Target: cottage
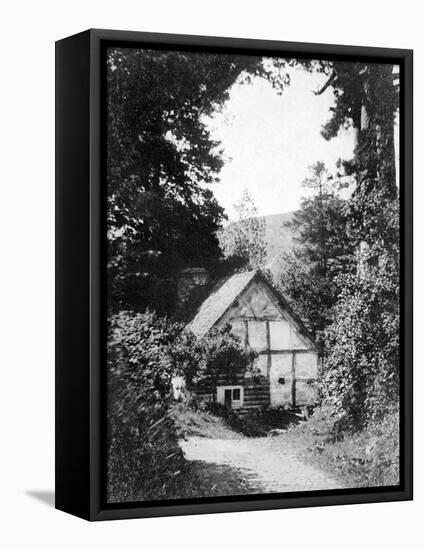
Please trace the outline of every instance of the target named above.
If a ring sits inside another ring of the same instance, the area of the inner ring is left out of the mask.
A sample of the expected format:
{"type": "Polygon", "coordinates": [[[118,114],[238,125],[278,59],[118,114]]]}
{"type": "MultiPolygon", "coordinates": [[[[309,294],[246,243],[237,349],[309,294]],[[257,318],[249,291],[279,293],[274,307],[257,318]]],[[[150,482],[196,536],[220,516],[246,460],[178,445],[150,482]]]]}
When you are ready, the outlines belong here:
{"type": "Polygon", "coordinates": [[[317,377],[318,361],[318,351],[314,341],[301,320],[293,311],[281,294],[274,288],[262,272],[258,270],[235,274],[220,282],[200,306],[187,328],[199,337],[206,335],[212,328],[230,324],[232,332],[239,337],[245,346],[249,346],[258,353],[257,366],[260,372],[260,378],[253,378],[244,374],[240,376],[219,380],[217,388],[217,401],[231,408],[244,410],[266,406],[277,408],[293,409],[313,405],[316,399],[316,392],[313,384],[317,377]]]}

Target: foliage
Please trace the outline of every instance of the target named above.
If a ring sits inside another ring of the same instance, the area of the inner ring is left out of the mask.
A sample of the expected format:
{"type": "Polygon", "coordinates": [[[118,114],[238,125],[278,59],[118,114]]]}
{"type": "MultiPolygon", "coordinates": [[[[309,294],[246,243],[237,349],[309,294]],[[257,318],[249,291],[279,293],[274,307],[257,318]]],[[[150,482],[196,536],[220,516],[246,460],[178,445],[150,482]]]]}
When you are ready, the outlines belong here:
{"type": "Polygon", "coordinates": [[[210,390],[214,393],[220,377],[224,376],[229,378],[247,372],[252,376],[257,374],[254,364],[257,354],[252,349],[246,349],[240,339],[231,332],[231,326],[228,324],[222,327],[212,329],[200,339],[188,330],[182,330],[167,351],[174,369],[174,374],[183,376],[189,389],[195,387],[201,389],[210,390]]]}
{"type": "Polygon", "coordinates": [[[321,386],[324,401],[333,413],[342,414],[350,427],[357,427],[381,418],[397,406],[399,384],[399,224],[397,188],[395,178],[394,123],[398,105],[398,91],[392,65],[323,61],[307,68],[325,73],[329,78],[318,94],[331,87],[336,99],[331,116],[321,133],[327,140],[335,137],[342,128],[355,127],[357,138],[353,161],[339,162],[339,176],[348,176],[355,186],[349,201],[341,201],[331,189],[333,182],[320,162],[314,166],[312,176],[303,183],[315,192],[314,196],[303,201],[301,209],[293,222],[299,236],[294,255],[287,259],[287,268],[280,282],[283,289],[297,305],[299,311],[310,323],[325,349],[321,386]]]}
{"type": "Polygon", "coordinates": [[[198,388],[213,392],[214,400],[216,397],[216,390],[219,380],[222,376],[229,379],[241,374],[244,375],[247,371],[252,377],[257,374],[254,362],[257,356],[256,352],[248,348],[246,349],[238,337],[232,334],[230,325],[226,325],[222,327],[213,329],[198,342],[196,357],[196,361],[191,370],[186,370],[185,375],[188,384],[197,386],[198,388]]]}
{"type": "Polygon", "coordinates": [[[292,443],[305,461],[314,463],[328,473],[336,478],[343,487],[369,487],[394,486],[399,484],[399,415],[396,409],[386,415],[378,421],[371,421],[366,427],[359,431],[352,431],[346,430],[343,420],[338,416],[332,414],[327,410],[321,409],[315,411],[312,417],[306,422],[290,428],[286,434],[287,442],[292,443]]]}
{"type": "Polygon", "coordinates": [[[171,394],[171,379],[174,368],[172,361],[167,351],[177,337],[180,328],[149,312],[135,315],[128,312],[122,312],[110,319],[108,343],[108,392],[108,490],[109,500],[146,500],[166,497],[169,487],[183,465],[183,458],[177,443],[173,422],[169,412],[169,405],[171,394]]]}
{"type": "Polygon", "coordinates": [[[204,119],[220,108],[228,98],[231,86],[237,81],[247,83],[251,75],[266,78],[279,91],[288,83],[287,75],[277,69],[286,63],[282,60],[257,57],[161,50],[109,48],[107,62],[107,102],[108,106],[107,147],[108,305],[112,311],[127,309],[143,311],[147,306],[164,314],[172,310],[176,294],[174,286],[175,276],[181,268],[193,265],[212,267],[221,256],[216,234],[225,215],[207,185],[216,181],[223,162],[220,144],[212,139],[204,119]]]}
{"type": "Polygon", "coordinates": [[[318,162],[310,168],[311,175],[303,181],[303,187],[313,191],[313,195],[302,198],[301,207],[295,214],[293,220],[285,224],[295,233],[295,246],[292,253],[283,255],[285,267],[278,282],[283,292],[295,303],[298,313],[308,321],[312,332],[319,338],[321,331],[332,321],[332,309],[337,299],[340,289],[336,279],[339,274],[352,270],[354,258],[354,251],[348,232],[347,203],[339,197],[335,181],[322,162],[318,162]]]}
{"type": "Polygon", "coordinates": [[[357,144],[353,161],[344,165],[345,173],[354,175],[356,187],[348,204],[347,215],[352,242],[364,252],[359,259],[357,274],[341,277],[336,281],[342,288],[334,312],[333,322],[325,331],[327,354],[324,365],[323,378],[326,400],[336,412],[343,412],[355,426],[362,426],[375,418],[379,419],[397,404],[399,397],[399,220],[397,191],[395,179],[395,155],[393,139],[394,120],[398,105],[398,91],[393,82],[392,65],[358,65],[348,66],[334,66],[336,104],[333,117],[326,127],[326,137],[331,138],[348,119],[357,130],[357,144]]]}
{"type": "Polygon", "coordinates": [[[379,419],[388,410],[397,404],[399,397],[399,355],[400,351],[399,332],[399,288],[395,266],[389,263],[388,258],[384,258],[378,268],[370,270],[362,277],[350,275],[343,278],[343,288],[336,306],[334,322],[325,330],[328,353],[324,361],[322,372],[323,389],[325,400],[331,407],[334,412],[346,414],[356,426],[372,419],[379,419]]]}
{"type": "Polygon", "coordinates": [[[320,329],[320,339],[325,345],[325,358],[322,383],[323,394],[332,411],[345,416],[350,424],[356,427],[382,417],[398,403],[399,334],[399,234],[397,189],[395,175],[394,126],[399,100],[399,89],[395,84],[392,65],[343,62],[337,61],[320,61],[306,68],[327,74],[327,82],[317,94],[324,93],[330,86],[336,98],[331,117],[321,133],[327,139],[333,139],[342,128],[355,127],[357,138],[353,161],[339,161],[340,175],[352,178],[355,186],[351,197],[339,211],[343,218],[339,230],[339,236],[348,235],[348,248],[355,247],[358,263],[356,270],[345,264],[334,270],[328,269],[325,259],[326,236],[319,212],[324,191],[321,185],[325,167],[316,165],[310,185],[318,190],[314,215],[303,206],[300,239],[315,246],[305,248],[306,258],[314,258],[317,269],[304,269],[300,261],[292,261],[283,283],[297,298],[303,313],[308,311],[315,329],[320,329]],[[319,279],[323,273],[325,284],[319,279]]]}
{"type": "Polygon", "coordinates": [[[313,195],[302,198],[300,210],[295,213],[293,221],[288,223],[293,227],[296,233],[297,246],[295,252],[297,258],[310,264],[315,271],[323,276],[331,275],[333,279],[334,274],[344,271],[344,266],[351,261],[352,247],[348,239],[348,224],[346,201],[340,198],[337,187],[338,181],[331,176],[322,162],[318,162],[308,168],[312,175],[303,181],[303,188],[313,191],[313,195]]]}
{"type": "Polygon", "coordinates": [[[242,437],[238,435],[226,425],[222,417],[210,412],[210,404],[194,398],[183,401],[175,402],[172,407],[172,416],[174,419],[177,431],[179,437],[185,439],[189,437],[202,437],[212,439],[235,439],[242,437]]]}
{"type": "Polygon", "coordinates": [[[267,258],[265,237],[266,229],[266,223],[265,219],[258,216],[258,211],[250,194],[246,188],[239,202],[234,207],[237,214],[237,220],[219,231],[219,243],[225,257],[240,259],[245,269],[255,269],[264,267],[267,258]]]}
{"type": "Polygon", "coordinates": [[[387,224],[380,224],[380,213],[384,207],[389,207],[390,202],[396,200],[398,195],[395,177],[395,163],[394,132],[395,118],[399,105],[399,87],[395,85],[396,77],[393,73],[393,66],[389,64],[373,64],[342,62],[335,62],[331,65],[329,81],[335,96],[335,105],[332,110],[332,117],[325,126],[322,133],[326,140],[336,136],[341,128],[351,126],[356,129],[357,143],[353,160],[343,163],[345,174],[354,176],[356,183],[356,189],[353,194],[350,207],[351,228],[358,242],[363,239],[371,245],[380,238],[380,230],[384,231],[387,224]]]}

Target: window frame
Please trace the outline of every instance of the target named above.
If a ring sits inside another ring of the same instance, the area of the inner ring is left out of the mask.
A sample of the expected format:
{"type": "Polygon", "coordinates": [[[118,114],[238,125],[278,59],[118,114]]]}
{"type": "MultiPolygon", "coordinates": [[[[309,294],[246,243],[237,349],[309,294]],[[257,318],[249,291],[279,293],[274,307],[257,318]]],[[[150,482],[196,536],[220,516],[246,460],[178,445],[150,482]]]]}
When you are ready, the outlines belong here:
{"type": "Polygon", "coordinates": [[[231,390],[231,409],[234,410],[242,408],[244,403],[244,386],[240,385],[218,385],[216,388],[216,392],[217,402],[222,405],[226,404],[225,403],[225,390],[231,390]],[[234,400],[234,390],[240,390],[240,400],[234,400]]]}

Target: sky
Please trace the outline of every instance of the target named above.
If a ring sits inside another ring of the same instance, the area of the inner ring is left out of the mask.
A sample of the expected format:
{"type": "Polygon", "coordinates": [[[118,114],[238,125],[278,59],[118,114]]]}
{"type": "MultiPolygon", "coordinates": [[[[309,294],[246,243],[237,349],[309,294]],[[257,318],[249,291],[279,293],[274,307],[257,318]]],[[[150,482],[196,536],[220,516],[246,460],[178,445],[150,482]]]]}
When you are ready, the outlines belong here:
{"type": "Polygon", "coordinates": [[[219,140],[223,145],[226,162],[220,173],[220,183],[210,186],[218,201],[225,208],[230,220],[235,218],[233,206],[240,198],[245,188],[249,190],[261,216],[292,211],[299,208],[301,199],[305,192],[300,183],[309,175],[308,167],[318,161],[324,161],[329,170],[334,172],[337,158],[352,159],[355,139],[354,130],[343,131],[334,139],[327,141],[320,134],[322,126],[330,117],[330,108],[334,103],[333,89],[329,88],[319,97],[313,93],[325,83],[327,76],[320,74],[309,73],[302,69],[291,69],[291,85],[285,89],[282,95],[278,95],[267,81],[256,76],[250,85],[235,83],[230,92],[230,97],[222,111],[206,121],[213,139],[219,140]]]}

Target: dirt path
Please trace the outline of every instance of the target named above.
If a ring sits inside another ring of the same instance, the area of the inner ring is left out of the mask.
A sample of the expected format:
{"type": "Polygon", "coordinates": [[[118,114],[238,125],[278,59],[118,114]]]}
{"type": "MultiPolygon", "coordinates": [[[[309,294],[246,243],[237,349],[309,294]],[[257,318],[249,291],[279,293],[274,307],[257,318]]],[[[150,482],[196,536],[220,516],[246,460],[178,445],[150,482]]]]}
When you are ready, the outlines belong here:
{"type": "Polygon", "coordinates": [[[271,437],[232,439],[216,439],[200,437],[190,437],[185,441],[179,442],[187,459],[194,461],[201,461],[219,466],[228,466],[234,469],[246,479],[251,487],[257,492],[279,492],[302,491],[341,488],[337,481],[318,469],[300,461],[294,449],[286,439],[285,434],[271,437]]]}

